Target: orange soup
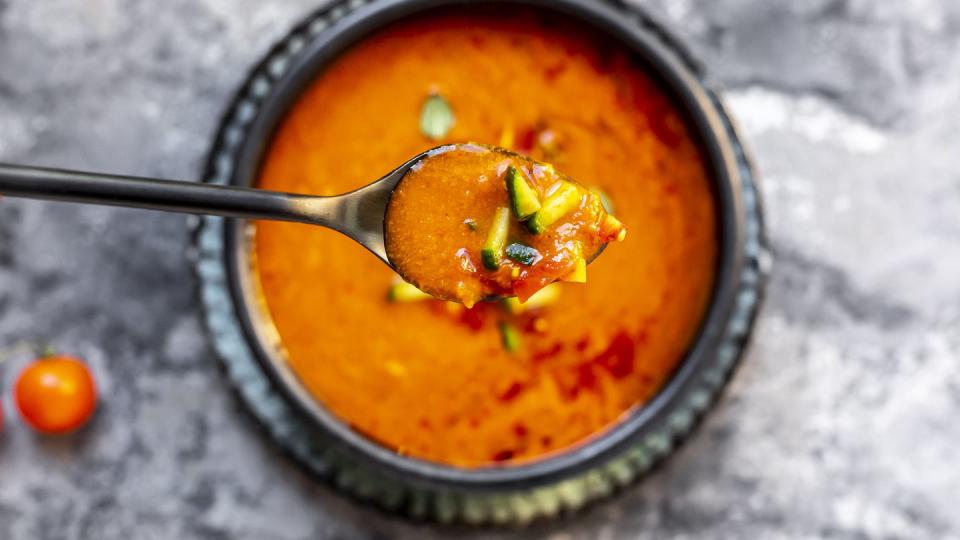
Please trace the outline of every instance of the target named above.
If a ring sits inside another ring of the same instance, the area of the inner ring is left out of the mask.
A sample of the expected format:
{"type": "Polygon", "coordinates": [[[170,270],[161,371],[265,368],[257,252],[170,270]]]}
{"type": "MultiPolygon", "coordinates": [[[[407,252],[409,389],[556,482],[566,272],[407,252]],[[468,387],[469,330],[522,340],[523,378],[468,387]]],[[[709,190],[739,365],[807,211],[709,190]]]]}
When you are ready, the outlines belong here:
{"type": "Polygon", "coordinates": [[[361,41],[322,72],[281,123],[263,159],[260,188],[321,195],[338,194],[369,183],[415,155],[440,144],[472,141],[505,147],[547,163],[599,193],[630,232],[623,243],[609,248],[590,266],[587,284],[554,283],[526,302],[481,302],[472,308],[432,299],[405,288],[382,262],[351,240],[323,228],[285,223],[257,223],[255,264],[264,300],[283,343],[287,360],[309,391],[346,424],[401,454],[462,467],[514,464],[542,458],[594,437],[649,400],[673,373],[697,331],[711,295],[717,255],[715,206],[702,154],[682,116],[629,52],[578,24],[536,11],[494,12],[462,9],[399,22],[361,41]]]}

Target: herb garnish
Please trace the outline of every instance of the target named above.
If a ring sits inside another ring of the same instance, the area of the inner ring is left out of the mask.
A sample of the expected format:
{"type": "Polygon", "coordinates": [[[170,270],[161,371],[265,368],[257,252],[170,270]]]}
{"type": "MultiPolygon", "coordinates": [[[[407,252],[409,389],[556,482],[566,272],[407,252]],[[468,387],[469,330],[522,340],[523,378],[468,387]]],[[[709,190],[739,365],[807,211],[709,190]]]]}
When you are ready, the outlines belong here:
{"type": "Polygon", "coordinates": [[[422,108],[420,120],[420,129],[424,136],[431,140],[438,140],[444,138],[450,131],[455,123],[455,118],[451,107],[444,97],[439,94],[434,93],[429,96],[424,103],[422,108]]]}

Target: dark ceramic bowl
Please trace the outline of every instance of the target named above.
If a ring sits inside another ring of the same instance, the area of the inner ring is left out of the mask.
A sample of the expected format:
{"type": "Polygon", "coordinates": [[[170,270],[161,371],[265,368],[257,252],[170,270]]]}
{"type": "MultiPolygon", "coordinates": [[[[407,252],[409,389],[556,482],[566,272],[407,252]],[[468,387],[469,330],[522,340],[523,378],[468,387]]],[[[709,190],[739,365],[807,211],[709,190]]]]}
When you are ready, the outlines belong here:
{"type": "MultiPolygon", "coordinates": [[[[247,223],[206,217],[196,231],[197,267],[209,330],[229,376],[245,403],[277,442],[313,472],[332,480],[342,490],[388,509],[421,518],[472,523],[521,523],[581,507],[632,481],[672,451],[714,401],[740,359],[757,308],[770,257],[765,248],[754,173],[728,115],[697,64],[674,39],[643,13],[618,3],[593,0],[497,0],[484,3],[532,5],[569,15],[610,35],[634,51],[687,116],[707,155],[719,212],[720,255],[715,289],[706,318],[680,367],[652,401],[591,442],[540,461],[516,466],[462,469],[398,455],[343,424],[308,393],[281,356],[276,331],[256,295],[250,273],[249,247],[252,231],[247,223]]],[[[290,33],[253,71],[226,114],[208,160],[205,181],[212,183],[251,186],[257,177],[261,158],[274,130],[287,111],[328,62],[373,31],[396,20],[442,6],[463,4],[465,0],[348,0],[319,11],[290,33]]]]}

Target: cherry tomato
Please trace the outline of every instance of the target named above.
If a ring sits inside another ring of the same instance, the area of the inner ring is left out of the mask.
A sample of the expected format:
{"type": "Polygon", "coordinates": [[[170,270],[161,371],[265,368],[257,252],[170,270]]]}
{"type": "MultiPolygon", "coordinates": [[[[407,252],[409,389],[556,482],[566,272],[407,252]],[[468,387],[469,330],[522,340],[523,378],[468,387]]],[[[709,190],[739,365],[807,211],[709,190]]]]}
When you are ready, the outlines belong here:
{"type": "Polygon", "coordinates": [[[75,430],[87,422],[95,410],[97,398],[97,390],[92,376],[86,364],[77,359],[65,356],[51,356],[36,360],[27,366],[20,374],[15,384],[15,400],[17,408],[25,421],[38,432],[50,434],[62,434],[75,430]]]}

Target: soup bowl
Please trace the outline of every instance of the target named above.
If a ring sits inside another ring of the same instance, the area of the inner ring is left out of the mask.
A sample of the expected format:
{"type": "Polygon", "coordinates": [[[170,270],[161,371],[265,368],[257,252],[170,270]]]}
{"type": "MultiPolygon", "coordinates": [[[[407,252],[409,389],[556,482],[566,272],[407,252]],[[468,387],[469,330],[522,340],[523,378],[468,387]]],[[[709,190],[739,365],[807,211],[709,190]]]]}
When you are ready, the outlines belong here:
{"type": "MultiPolygon", "coordinates": [[[[713,291],[700,328],[676,370],[651,400],[629,413],[616,424],[583,443],[530,462],[471,468],[451,466],[400,454],[348,426],[311,395],[284,359],[282,344],[258,289],[252,265],[253,225],[209,216],[198,220],[195,235],[196,269],[209,333],[229,379],[248,409],[274,440],[307,469],[328,480],[344,492],[388,510],[423,519],[474,524],[517,524],[578,509],[634,481],[672,452],[715,401],[740,361],[757,311],[770,262],[764,238],[756,175],[731,119],[699,63],[663,28],[642,11],[619,2],[587,0],[493,0],[480,3],[508,9],[521,5],[557,12],[611,37],[631,51],[683,114],[703,152],[716,205],[718,257],[713,291]]],[[[209,155],[204,178],[208,183],[250,186],[256,183],[264,155],[278,124],[319,73],[345,50],[387,24],[447,6],[463,6],[464,0],[352,0],[331,4],[310,16],[279,43],[255,67],[226,112],[209,155]]]]}

